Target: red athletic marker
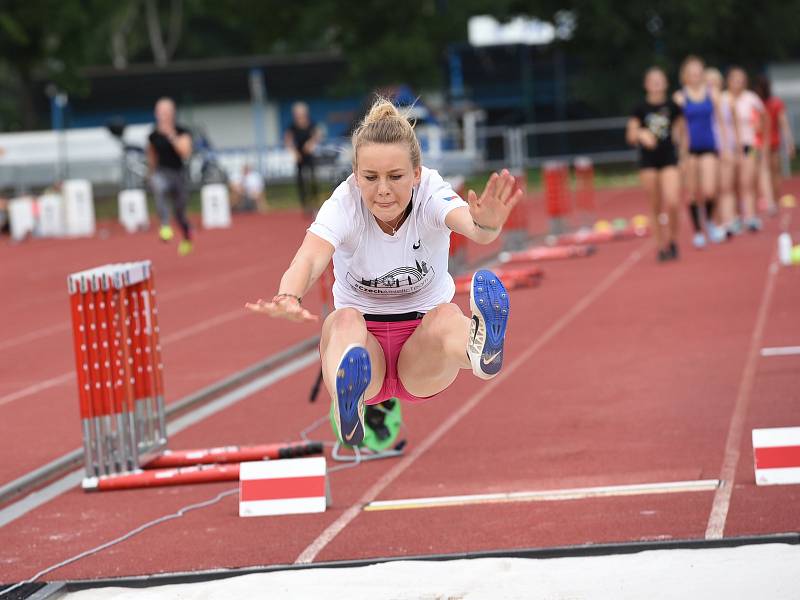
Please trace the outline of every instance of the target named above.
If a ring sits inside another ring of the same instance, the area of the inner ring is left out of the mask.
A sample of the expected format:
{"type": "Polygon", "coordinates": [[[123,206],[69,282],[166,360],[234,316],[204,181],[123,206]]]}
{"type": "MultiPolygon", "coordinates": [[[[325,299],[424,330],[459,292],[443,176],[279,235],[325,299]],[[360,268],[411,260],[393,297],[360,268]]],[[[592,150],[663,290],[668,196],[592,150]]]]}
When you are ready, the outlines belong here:
{"type": "Polygon", "coordinates": [[[260,516],[324,512],[326,507],[326,464],[324,456],[286,460],[248,462],[242,463],[240,469],[240,516],[260,516]]]}
{"type": "Polygon", "coordinates": [[[754,457],[755,478],[757,485],[790,484],[800,483],[800,427],[787,427],[783,428],[757,429],[752,430],[752,437],[754,457]]]}

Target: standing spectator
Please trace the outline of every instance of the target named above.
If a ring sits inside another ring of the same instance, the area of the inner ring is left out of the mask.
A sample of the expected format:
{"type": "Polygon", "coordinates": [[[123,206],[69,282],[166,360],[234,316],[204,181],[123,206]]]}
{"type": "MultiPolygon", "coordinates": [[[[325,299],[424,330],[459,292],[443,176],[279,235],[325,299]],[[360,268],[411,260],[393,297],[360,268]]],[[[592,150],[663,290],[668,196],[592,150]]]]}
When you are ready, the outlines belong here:
{"type": "Polygon", "coordinates": [[[171,203],[175,218],[180,227],[183,238],[178,248],[179,254],[183,256],[192,251],[191,231],[186,212],[188,197],[188,180],[185,162],[192,154],[192,139],[188,129],[176,124],[175,116],[176,110],[174,102],[169,98],[160,98],[155,106],[155,126],[148,138],[147,152],[148,162],[151,172],[151,182],[161,226],[159,232],[160,238],[167,243],[174,235],[170,222],[168,198],[171,203]]]}
{"type": "Polygon", "coordinates": [[[767,118],[767,126],[763,132],[757,132],[757,144],[762,151],[759,178],[760,190],[767,203],[767,208],[770,214],[775,214],[777,210],[776,200],[780,197],[781,179],[780,156],[782,140],[785,144],[786,152],[790,158],[794,158],[796,150],[795,144],[783,101],[772,93],[769,79],[762,75],[757,79],[755,90],[765,105],[767,118]]]}
{"type": "Polygon", "coordinates": [[[295,102],[292,107],[292,122],[286,132],[284,138],[285,144],[293,153],[297,167],[297,182],[299,199],[304,212],[308,216],[312,216],[314,211],[314,204],[317,194],[317,186],[314,171],[314,151],[320,137],[320,132],[314,123],[310,120],[308,106],[303,102],[295,102]],[[310,190],[311,198],[307,195],[310,190]]]}
{"type": "Polygon", "coordinates": [[[234,212],[250,212],[257,210],[262,213],[266,212],[268,209],[264,187],[264,180],[261,174],[253,169],[248,163],[245,163],[240,173],[232,177],[230,182],[231,198],[231,207],[234,212]]]}

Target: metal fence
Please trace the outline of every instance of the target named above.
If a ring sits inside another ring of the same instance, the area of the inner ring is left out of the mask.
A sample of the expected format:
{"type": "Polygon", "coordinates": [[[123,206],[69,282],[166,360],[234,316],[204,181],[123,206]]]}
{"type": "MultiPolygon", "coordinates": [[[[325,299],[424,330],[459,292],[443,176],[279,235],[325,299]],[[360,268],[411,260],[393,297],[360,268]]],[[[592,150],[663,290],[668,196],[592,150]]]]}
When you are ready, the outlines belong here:
{"type": "MultiPolygon", "coordinates": [[[[512,168],[535,167],[550,159],[588,156],[598,163],[633,161],[635,153],[624,144],[625,118],[598,119],[530,124],[506,127],[480,125],[479,113],[467,113],[458,127],[420,126],[417,130],[422,146],[425,164],[448,174],[467,173],[506,166],[512,168]]],[[[89,179],[95,186],[118,187],[142,186],[147,169],[142,151],[150,126],[133,126],[126,133],[125,147],[139,147],[139,152],[128,151],[103,128],[0,135],[0,148],[6,148],[0,155],[0,189],[10,195],[35,192],[65,177],[89,179]]],[[[259,149],[250,147],[199,150],[189,163],[190,178],[197,184],[209,179],[219,180],[238,173],[246,163],[261,172],[268,183],[291,181],[295,171],[291,153],[281,146],[259,149]]],[[[318,178],[335,181],[347,175],[351,167],[350,141],[346,138],[331,139],[320,145],[318,160],[318,178]]]]}

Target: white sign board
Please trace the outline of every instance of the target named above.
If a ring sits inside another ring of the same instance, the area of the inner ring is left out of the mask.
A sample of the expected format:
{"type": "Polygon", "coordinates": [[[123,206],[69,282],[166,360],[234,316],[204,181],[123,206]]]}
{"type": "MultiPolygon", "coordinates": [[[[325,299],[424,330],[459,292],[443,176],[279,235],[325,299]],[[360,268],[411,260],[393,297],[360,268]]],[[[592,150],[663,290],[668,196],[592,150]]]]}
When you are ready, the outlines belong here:
{"type": "Polygon", "coordinates": [[[18,241],[33,233],[36,223],[34,198],[28,197],[20,197],[10,201],[8,205],[10,233],[12,240],[18,241]]]}
{"type": "Polygon", "coordinates": [[[69,236],[90,236],[95,234],[95,216],[92,189],[91,183],[86,179],[66,180],[63,185],[63,191],[65,214],[65,233],[69,236]]]}
{"type": "Polygon", "coordinates": [[[62,237],[65,233],[64,203],[61,194],[46,194],[38,197],[38,224],[36,229],[37,235],[44,237],[62,237]]]}
{"type": "Polygon", "coordinates": [[[326,460],[324,456],[314,457],[245,462],[240,464],[240,516],[264,516],[324,512],[326,508],[326,460]]]}
{"type": "Polygon", "coordinates": [[[201,194],[202,218],[202,224],[204,228],[226,228],[231,226],[231,212],[227,186],[224,184],[207,184],[202,187],[201,194]]]}
{"type": "Polygon", "coordinates": [[[145,191],[141,189],[127,189],[120,192],[118,198],[118,214],[120,222],[128,233],[132,233],[138,230],[148,229],[149,223],[149,218],[145,191]]]}

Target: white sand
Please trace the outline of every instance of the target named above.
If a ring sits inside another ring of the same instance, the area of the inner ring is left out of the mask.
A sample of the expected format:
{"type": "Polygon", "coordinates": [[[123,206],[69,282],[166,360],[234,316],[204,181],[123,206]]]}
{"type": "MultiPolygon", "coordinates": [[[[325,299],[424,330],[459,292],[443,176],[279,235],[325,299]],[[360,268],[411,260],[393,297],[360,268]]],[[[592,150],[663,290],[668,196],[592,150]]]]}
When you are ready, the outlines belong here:
{"type": "Polygon", "coordinates": [[[350,600],[404,599],[449,600],[464,599],[591,600],[732,599],[800,599],[800,545],[764,544],[721,549],[648,551],[637,554],[579,558],[539,559],[478,559],[443,562],[409,561],[380,564],[361,568],[314,569],[248,575],[210,582],[157,587],[145,589],[104,588],[68,594],[69,600],[144,599],[169,599],[192,600],[252,598],[286,599],[343,598],[350,600]]]}

